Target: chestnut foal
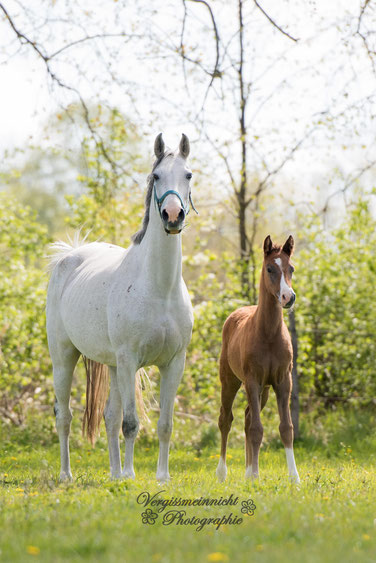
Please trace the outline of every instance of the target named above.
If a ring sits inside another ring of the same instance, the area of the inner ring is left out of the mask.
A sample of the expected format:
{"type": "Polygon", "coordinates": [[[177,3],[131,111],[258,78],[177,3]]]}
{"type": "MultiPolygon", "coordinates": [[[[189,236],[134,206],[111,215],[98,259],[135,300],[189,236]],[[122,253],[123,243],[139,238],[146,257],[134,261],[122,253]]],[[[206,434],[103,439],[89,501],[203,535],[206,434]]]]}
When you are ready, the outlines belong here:
{"type": "Polygon", "coordinates": [[[226,457],[227,441],[233,418],[232,407],[235,396],[243,382],[249,404],[245,411],[246,454],[246,478],[258,478],[259,469],[258,464],[259,452],[263,435],[260,413],[267,401],[270,385],[276,393],[280,420],[280,433],[285,449],[290,480],[295,483],[300,481],[295,462],[293,450],[293,428],[289,406],[292,384],[291,373],[292,369],[293,353],[290,336],[283,318],[282,308],[290,308],[295,300],[295,294],[291,286],[291,280],[294,269],[290,261],[294,245],[293,237],[289,236],[283,247],[274,245],[269,235],[264,242],[264,261],[261,276],[258,306],[247,306],[234,311],[227,319],[223,327],[222,348],[220,363],[220,378],[222,387],[219,426],[221,433],[221,455],[216,472],[218,479],[223,482],[227,476],[226,457]]]}

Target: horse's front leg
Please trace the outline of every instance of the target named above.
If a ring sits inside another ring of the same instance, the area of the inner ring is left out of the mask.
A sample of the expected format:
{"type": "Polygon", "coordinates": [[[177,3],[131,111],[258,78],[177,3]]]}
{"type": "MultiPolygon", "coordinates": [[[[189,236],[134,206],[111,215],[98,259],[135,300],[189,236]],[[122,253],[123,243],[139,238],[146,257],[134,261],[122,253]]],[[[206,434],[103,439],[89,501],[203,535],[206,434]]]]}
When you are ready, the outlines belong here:
{"type": "Polygon", "coordinates": [[[125,478],[135,479],[135,474],[133,466],[134,448],[134,444],[138,433],[139,423],[136,407],[135,382],[137,367],[127,353],[120,353],[117,358],[117,383],[120,394],[123,412],[123,416],[122,429],[125,440],[125,460],[122,475],[125,478]]]}
{"type": "Polygon", "coordinates": [[[185,351],[175,356],[171,362],[166,366],[160,368],[161,377],[160,392],[160,417],[158,421],[159,454],[156,478],[160,482],[165,482],[170,479],[168,461],[170,440],[172,432],[174,403],[178,387],[183,374],[185,362],[185,351]]]}

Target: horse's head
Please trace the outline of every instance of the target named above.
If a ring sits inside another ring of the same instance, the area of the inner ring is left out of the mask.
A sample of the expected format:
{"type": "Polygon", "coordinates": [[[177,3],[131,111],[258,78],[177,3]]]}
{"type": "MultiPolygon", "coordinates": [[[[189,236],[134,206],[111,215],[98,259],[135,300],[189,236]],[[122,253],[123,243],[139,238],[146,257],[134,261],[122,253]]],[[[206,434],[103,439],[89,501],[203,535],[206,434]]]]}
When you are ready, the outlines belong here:
{"type": "Polygon", "coordinates": [[[283,308],[289,308],[295,303],[295,294],[292,288],[292,277],[294,269],[290,260],[294,247],[294,238],[290,235],[283,246],[274,246],[270,236],[268,235],[264,242],[264,257],[263,274],[264,280],[267,290],[275,296],[283,308]]]}
{"type": "Polygon", "coordinates": [[[153,169],[154,192],[154,196],[165,231],[169,234],[176,234],[180,233],[184,226],[186,216],[189,211],[189,207],[191,202],[191,196],[190,181],[192,177],[192,173],[187,164],[187,160],[190,150],[190,144],[187,136],[183,134],[178,148],[176,152],[165,151],[165,146],[161,133],[155,138],[154,151],[157,159],[153,169]]]}

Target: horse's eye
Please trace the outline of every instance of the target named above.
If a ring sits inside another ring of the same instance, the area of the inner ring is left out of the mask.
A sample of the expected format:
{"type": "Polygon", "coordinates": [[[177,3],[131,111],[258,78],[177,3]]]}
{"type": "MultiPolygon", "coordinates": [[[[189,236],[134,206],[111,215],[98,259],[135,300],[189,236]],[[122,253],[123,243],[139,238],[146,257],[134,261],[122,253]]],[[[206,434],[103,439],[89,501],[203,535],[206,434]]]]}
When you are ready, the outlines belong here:
{"type": "Polygon", "coordinates": [[[268,273],[272,273],[273,272],[273,268],[271,266],[267,266],[267,271],[268,273]]]}
{"type": "Polygon", "coordinates": [[[292,276],[295,269],[293,268],[295,267],[290,266],[290,275],[292,276]]]}
{"type": "Polygon", "coordinates": [[[192,177],[192,173],[187,173],[186,176],[186,177],[189,181],[192,177]]]}
{"type": "Polygon", "coordinates": [[[159,180],[159,175],[157,174],[153,174],[154,181],[155,179],[156,181],[159,180]]]}

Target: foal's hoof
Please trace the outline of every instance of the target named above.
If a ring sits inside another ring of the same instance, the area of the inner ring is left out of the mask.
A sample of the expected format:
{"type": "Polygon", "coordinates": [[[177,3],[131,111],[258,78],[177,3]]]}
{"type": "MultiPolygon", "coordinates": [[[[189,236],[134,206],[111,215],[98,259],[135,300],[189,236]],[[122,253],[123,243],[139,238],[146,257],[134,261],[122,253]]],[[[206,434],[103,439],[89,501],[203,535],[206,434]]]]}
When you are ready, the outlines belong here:
{"type": "Polygon", "coordinates": [[[218,477],[219,482],[224,482],[227,476],[227,468],[225,463],[222,458],[220,458],[216,471],[217,479],[218,477]]]}
{"type": "Polygon", "coordinates": [[[294,475],[289,475],[289,480],[291,484],[300,484],[300,479],[298,474],[294,475]]]}
{"type": "Polygon", "coordinates": [[[60,473],[59,482],[69,482],[73,481],[73,478],[71,472],[62,472],[60,473]]]}
{"type": "Polygon", "coordinates": [[[246,480],[256,481],[260,478],[259,477],[258,473],[253,473],[252,470],[251,466],[250,466],[246,468],[245,477],[246,480]]]}

